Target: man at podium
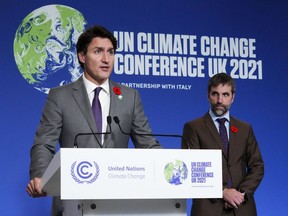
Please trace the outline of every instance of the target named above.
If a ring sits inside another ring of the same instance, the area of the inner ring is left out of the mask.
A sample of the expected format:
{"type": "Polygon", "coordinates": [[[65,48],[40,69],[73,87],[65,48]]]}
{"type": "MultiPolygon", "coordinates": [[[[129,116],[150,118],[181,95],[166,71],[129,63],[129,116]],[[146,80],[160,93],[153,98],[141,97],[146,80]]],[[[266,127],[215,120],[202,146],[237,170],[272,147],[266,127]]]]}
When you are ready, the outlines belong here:
{"type": "MultiPolygon", "coordinates": [[[[101,26],[92,26],[80,35],[76,47],[79,62],[83,71],[83,75],[76,81],[67,85],[51,89],[48,96],[34,140],[30,153],[31,157],[30,170],[30,181],[27,186],[26,190],[30,196],[35,197],[45,196],[45,194],[41,189],[41,178],[55,153],[58,144],[59,142],[61,148],[128,148],[129,136],[136,148],[162,148],[157,140],[151,136],[142,136],[138,134],[151,134],[151,129],[144,111],[138,91],[116,83],[109,79],[113,69],[115,52],[117,47],[117,43],[116,39],[111,32],[101,26]],[[78,137],[77,142],[75,142],[75,137],[78,137]],[[111,119],[116,120],[113,123],[111,119]]],[[[53,198],[52,215],[62,215],[61,210],[62,210],[60,198],[53,198]]]]}

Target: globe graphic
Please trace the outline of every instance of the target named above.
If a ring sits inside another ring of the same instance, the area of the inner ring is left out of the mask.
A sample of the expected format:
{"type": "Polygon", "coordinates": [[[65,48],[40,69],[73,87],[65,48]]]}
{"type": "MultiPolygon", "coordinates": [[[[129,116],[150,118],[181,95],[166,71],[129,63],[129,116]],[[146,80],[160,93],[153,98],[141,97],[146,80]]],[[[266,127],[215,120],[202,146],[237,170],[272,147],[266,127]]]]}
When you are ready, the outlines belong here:
{"type": "Polygon", "coordinates": [[[165,180],[166,178],[167,182],[173,185],[178,185],[183,184],[183,183],[187,178],[188,174],[188,170],[186,164],[183,162],[179,160],[175,160],[174,162],[167,163],[164,170],[165,180]]]}
{"type": "Polygon", "coordinates": [[[80,77],[82,73],[81,68],[78,62],[76,51],[76,43],[79,36],[83,31],[87,23],[80,12],[70,7],[62,5],[47,5],[35,10],[26,16],[18,28],[15,35],[14,42],[14,57],[19,70],[24,79],[36,89],[44,93],[48,93],[50,88],[69,83],[74,81],[80,77]]]}

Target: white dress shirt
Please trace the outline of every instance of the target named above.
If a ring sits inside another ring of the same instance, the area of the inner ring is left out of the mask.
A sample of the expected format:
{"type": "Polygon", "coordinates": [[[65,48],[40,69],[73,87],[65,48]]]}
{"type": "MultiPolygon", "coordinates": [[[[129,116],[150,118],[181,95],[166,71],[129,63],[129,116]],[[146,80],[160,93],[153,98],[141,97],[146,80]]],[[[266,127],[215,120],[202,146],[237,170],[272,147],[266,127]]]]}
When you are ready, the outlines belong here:
{"type": "MultiPolygon", "coordinates": [[[[108,114],[109,116],[110,102],[110,95],[109,80],[107,79],[102,85],[98,86],[87,79],[86,80],[85,75],[83,75],[83,79],[85,87],[87,92],[91,107],[92,107],[92,103],[94,96],[95,93],[94,92],[95,88],[99,87],[103,88],[102,89],[99,94],[99,98],[101,106],[102,112],[102,132],[106,132],[107,130],[107,121],[106,121],[108,114]]],[[[104,140],[104,135],[102,135],[102,145],[104,140]]]]}
{"type": "Polygon", "coordinates": [[[227,132],[228,139],[229,141],[230,133],[229,127],[230,123],[230,117],[229,110],[225,115],[221,116],[217,116],[213,113],[211,109],[210,108],[209,113],[219,133],[219,122],[216,120],[219,118],[225,118],[228,120],[225,123],[226,130],[227,132]]]}

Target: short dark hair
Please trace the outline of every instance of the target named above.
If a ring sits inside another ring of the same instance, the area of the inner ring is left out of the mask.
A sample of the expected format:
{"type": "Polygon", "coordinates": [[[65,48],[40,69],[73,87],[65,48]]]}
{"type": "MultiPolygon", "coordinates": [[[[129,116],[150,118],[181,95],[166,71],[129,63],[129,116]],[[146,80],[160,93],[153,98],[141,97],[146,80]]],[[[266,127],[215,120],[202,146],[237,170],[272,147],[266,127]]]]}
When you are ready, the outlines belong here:
{"type": "Polygon", "coordinates": [[[210,78],[210,79],[208,83],[208,95],[210,92],[212,87],[216,87],[221,84],[223,84],[221,85],[227,84],[231,86],[232,93],[233,95],[236,91],[236,86],[234,81],[232,77],[229,75],[225,73],[219,73],[210,78]]]}
{"type": "MultiPolygon", "coordinates": [[[[102,26],[98,25],[94,25],[86,29],[79,37],[76,45],[77,53],[83,52],[85,55],[87,52],[87,50],[89,45],[93,39],[93,38],[97,37],[104,38],[108,38],[111,42],[115,52],[117,48],[117,41],[113,34],[108,30],[102,26]]],[[[84,67],[83,63],[78,60],[79,62],[81,67],[83,68],[84,67]]]]}

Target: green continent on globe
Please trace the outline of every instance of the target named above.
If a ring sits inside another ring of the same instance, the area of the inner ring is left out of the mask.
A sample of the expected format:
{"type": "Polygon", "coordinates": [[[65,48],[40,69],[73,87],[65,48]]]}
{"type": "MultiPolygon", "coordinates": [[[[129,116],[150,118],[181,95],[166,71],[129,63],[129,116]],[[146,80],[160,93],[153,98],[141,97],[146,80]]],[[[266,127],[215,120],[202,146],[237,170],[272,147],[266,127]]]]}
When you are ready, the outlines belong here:
{"type": "Polygon", "coordinates": [[[172,178],[173,175],[174,165],[173,163],[170,163],[166,165],[165,168],[164,175],[165,173],[165,179],[169,182],[172,178]]]}
{"type": "Polygon", "coordinates": [[[183,181],[187,178],[188,172],[188,170],[186,164],[179,160],[175,160],[175,162],[174,163],[170,162],[171,163],[166,164],[164,171],[165,179],[166,179],[168,183],[175,185],[179,185],[183,183],[183,181]]]}
{"type": "Polygon", "coordinates": [[[14,57],[19,70],[24,79],[35,88],[43,92],[47,93],[51,87],[65,84],[75,80],[81,75],[81,70],[77,59],[76,48],[76,43],[79,36],[85,28],[86,22],[82,14],[73,8],[61,5],[48,5],[37,9],[32,12],[25,17],[16,32],[14,42],[14,57]]]}

